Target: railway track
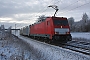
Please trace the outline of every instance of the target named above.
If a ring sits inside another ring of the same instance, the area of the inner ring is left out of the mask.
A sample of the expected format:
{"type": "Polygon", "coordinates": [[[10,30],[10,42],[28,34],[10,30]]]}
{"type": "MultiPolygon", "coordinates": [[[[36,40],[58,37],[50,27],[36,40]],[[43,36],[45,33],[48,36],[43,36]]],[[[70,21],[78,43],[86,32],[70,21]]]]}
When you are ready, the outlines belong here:
{"type": "MultiPolygon", "coordinates": [[[[90,42],[84,42],[84,41],[76,41],[76,40],[73,40],[66,43],[56,43],[54,44],[54,43],[51,43],[52,45],[55,45],[66,49],[72,50],[72,51],[79,52],[79,53],[82,53],[86,55],[90,55],[90,42]]],[[[42,39],[38,41],[42,41],[42,39]]],[[[48,43],[48,42],[45,42],[45,43],[48,43]]],[[[50,44],[50,43],[49,44],[50,44]]]]}
{"type": "Polygon", "coordinates": [[[90,43],[79,41],[72,41],[65,43],[61,43],[57,45],[60,46],[60,47],[68,49],[81,53],[88,55],[90,55],[90,43]]]}

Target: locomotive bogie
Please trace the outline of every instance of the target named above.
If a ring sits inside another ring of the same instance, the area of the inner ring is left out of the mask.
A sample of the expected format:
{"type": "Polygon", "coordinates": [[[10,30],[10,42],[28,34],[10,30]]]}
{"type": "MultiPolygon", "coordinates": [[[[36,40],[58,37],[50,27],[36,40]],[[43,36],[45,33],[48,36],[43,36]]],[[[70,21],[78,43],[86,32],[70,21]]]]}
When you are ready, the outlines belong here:
{"type": "Polygon", "coordinates": [[[53,38],[55,41],[65,41],[63,40],[67,41],[70,41],[72,39],[71,34],[67,34],[69,35],[54,35],[53,38]]]}

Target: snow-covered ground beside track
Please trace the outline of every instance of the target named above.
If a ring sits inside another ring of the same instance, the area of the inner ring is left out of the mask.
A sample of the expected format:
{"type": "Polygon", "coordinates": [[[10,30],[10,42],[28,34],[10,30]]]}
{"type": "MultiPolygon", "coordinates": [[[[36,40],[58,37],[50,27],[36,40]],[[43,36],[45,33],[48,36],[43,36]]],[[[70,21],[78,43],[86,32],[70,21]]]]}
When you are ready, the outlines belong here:
{"type": "Polygon", "coordinates": [[[85,55],[78,52],[76,52],[66,49],[56,46],[52,45],[42,42],[37,41],[26,37],[20,36],[19,37],[19,38],[26,42],[27,43],[28,43],[31,48],[31,51],[34,55],[36,59],[34,60],[89,60],[90,58],[88,55],[85,55]]]}
{"type": "MultiPolygon", "coordinates": [[[[40,42],[29,38],[23,37],[23,39],[21,35],[21,38],[19,34],[16,35],[20,37],[19,38],[23,40],[23,41],[27,43],[30,48],[31,52],[32,52],[33,56],[32,60],[90,60],[90,56],[89,55],[85,55],[81,53],[73,51],[66,49],[64,49],[60,47],[47,44],[43,42],[40,42]]],[[[75,38],[82,38],[84,37],[82,36],[86,36],[85,38],[85,40],[89,35],[90,34],[88,33],[84,33],[85,34],[83,35],[83,33],[75,33],[71,33],[72,37],[75,38]],[[86,35],[88,35],[87,37],[86,35]],[[78,36],[79,35],[81,36],[78,36]]]]}
{"type": "Polygon", "coordinates": [[[86,42],[90,42],[90,32],[73,32],[71,34],[72,36],[72,40],[82,41],[86,42]]]}
{"type": "Polygon", "coordinates": [[[73,38],[82,38],[90,40],[90,32],[72,32],[71,34],[73,38]]]}
{"type": "Polygon", "coordinates": [[[4,33],[2,34],[4,35],[0,34],[0,39],[1,37],[0,42],[0,60],[31,60],[31,55],[30,48],[27,47],[28,45],[24,43],[20,38],[19,40],[16,36],[9,34],[4,33]]]}

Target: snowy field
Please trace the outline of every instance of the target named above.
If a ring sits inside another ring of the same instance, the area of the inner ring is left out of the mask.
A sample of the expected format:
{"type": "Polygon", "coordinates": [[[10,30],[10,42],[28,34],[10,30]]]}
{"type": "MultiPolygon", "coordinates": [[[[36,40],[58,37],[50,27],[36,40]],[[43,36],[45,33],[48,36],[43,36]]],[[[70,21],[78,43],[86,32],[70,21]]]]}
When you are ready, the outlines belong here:
{"type": "Polygon", "coordinates": [[[70,34],[73,36],[71,37],[76,38],[84,38],[90,40],[90,32],[74,32],[70,34]]]}
{"type": "Polygon", "coordinates": [[[23,43],[23,41],[22,40],[17,38],[17,37],[10,34],[2,33],[4,34],[0,34],[0,60],[31,60],[31,56],[32,56],[34,55],[31,55],[30,48],[29,49],[28,44],[23,43]]]}
{"type": "Polygon", "coordinates": [[[71,32],[72,38],[72,40],[77,40],[86,42],[90,42],[90,32],[73,32],[72,34],[71,32]]]}

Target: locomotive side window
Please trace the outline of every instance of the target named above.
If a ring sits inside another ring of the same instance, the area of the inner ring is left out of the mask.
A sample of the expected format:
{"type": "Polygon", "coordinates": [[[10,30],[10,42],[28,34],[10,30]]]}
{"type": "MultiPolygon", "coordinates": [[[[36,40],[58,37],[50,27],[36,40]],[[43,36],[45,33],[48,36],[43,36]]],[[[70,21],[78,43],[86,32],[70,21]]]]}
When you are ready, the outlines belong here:
{"type": "Polygon", "coordinates": [[[54,24],[57,25],[68,25],[68,21],[66,20],[53,20],[54,24]]]}
{"type": "Polygon", "coordinates": [[[50,23],[51,22],[47,21],[47,25],[50,25],[50,23]]]}

